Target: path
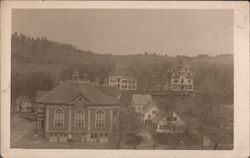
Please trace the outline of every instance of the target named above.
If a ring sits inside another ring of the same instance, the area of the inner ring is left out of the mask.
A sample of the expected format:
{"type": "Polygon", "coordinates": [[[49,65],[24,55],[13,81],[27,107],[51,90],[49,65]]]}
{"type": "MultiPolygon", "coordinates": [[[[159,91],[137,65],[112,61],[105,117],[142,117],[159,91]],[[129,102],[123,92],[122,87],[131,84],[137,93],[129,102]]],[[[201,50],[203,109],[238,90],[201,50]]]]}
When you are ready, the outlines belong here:
{"type": "Polygon", "coordinates": [[[13,121],[11,127],[11,138],[10,140],[11,146],[15,144],[21,140],[33,127],[34,126],[32,122],[26,119],[19,117],[21,116],[16,115],[12,121],[13,121]]]}
{"type": "Polygon", "coordinates": [[[150,131],[144,130],[140,132],[136,135],[139,135],[143,137],[141,138],[143,138],[141,143],[139,144],[137,148],[140,149],[152,149],[154,142],[154,141],[150,133],[148,132],[150,131]]]}

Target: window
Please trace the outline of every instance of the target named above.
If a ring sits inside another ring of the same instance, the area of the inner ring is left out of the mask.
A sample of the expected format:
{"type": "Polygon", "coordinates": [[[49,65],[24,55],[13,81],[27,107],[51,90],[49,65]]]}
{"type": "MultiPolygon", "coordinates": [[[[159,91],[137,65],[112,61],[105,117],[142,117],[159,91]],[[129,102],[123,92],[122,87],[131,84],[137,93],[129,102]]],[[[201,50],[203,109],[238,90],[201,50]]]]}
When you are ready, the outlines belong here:
{"type": "Polygon", "coordinates": [[[177,120],[177,117],[173,117],[172,120],[175,121],[177,120]]]}
{"type": "Polygon", "coordinates": [[[57,127],[63,127],[64,125],[64,114],[62,110],[56,110],[54,117],[54,126],[57,127]]]}
{"type": "Polygon", "coordinates": [[[104,111],[100,110],[99,109],[96,113],[95,118],[95,127],[100,128],[104,128],[105,126],[105,116],[104,111]]]}
{"type": "Polygon", "coordinates": [[[97,138],[97,134],[96,133],[92,133],[91,136],[92,139],[96,139],[97,138]]]}
{"type": "Polygon", "coordinates": [[[82,110],[77,110],[75,113],[75,127],[84,127],[85,123],[85,118],[84,111],[82,110]]]}
{"type": "Polygon", "coordinates": [[[174,83],[178,83],[178,79],[174,79],[174,83]]]}
{"type": "Polygon", "coordinates": [[[181,79],[181,83],[184,83],[184,79],[181,79]]]}
{"type": "Polygon", "coordinates": [[[173,89],[178,89],[178,85],[173,85],[173,89]]]}
{"type": "Polygon", "coordinates": [[[41,129],[45,128],[45,120],[40,120],[40,127],[41,129]]]}

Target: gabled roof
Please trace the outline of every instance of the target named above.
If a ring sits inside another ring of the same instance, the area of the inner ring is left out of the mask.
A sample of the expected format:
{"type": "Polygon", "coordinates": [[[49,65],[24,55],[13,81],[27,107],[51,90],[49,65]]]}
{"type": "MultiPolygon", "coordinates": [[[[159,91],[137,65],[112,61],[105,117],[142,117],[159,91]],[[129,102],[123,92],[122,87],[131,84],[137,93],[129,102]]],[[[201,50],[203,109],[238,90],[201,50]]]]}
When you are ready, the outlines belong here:
{"type": "Polygon", "coordinates": [[[85,97],[90,101],[90,104],[104,105],[117,104],[119,103],[117,99],[115,99],[115,95],[114,92],[116,91],[116,87],[112,87],[104,86],[101,85],[88,82],[83,82],[79,81],[77,82],[63,82],[45,95],[37,100],[37,102],[45,103],[60,104],[70,104],[71,100],[76,96],[80,94],[81,94],[85,97]]]}
{"type": "Polygon", "coordinates": [[[159,109],[152,101],[150,103],[149,101],[146,105],[146,107],[143,111],[144,114],[151,110],[153,108],[159,109]]]}
{"type": "Polygon", "coordinates": [[[159,123],[158,122],[165,118],[165,115],[161,114],[157,115],[152,121],[155,123],[159,123]]]}

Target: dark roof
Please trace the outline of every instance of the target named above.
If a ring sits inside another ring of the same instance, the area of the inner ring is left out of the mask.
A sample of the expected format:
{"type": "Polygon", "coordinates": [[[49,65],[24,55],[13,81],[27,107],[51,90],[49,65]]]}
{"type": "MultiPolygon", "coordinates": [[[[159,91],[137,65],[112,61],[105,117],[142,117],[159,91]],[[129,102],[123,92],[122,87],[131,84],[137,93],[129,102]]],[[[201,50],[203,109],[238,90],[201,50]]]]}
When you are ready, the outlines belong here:
{"type": "Polygon", "coordinates": [[[101,85],[88,82],[82,82],[78,81],[80,82],[63,82],[45,95],[37,100],[37,102],[45,103],[64,104],[70,104],[73,98],[80,94],[84,96],[89,102],[89,104],[102,105],[108,105],[112,104],[112,105],[120,103],[115,99],[115,95],[114,92],[116,91],[116,87],[112,87],[104,86],[101,85]]]}
{"type": "Polygon", "coordinates": [[[121,105],[128,106],[132,103],[131,102],[133,94],[131,93],[122,93],[120,99],[120,101],[121,105]]]}
{"type": "Polygon", "coordinates": [[[39,98],[40,98],[49,92],[50,91],[38,90],[36,93],[36,100],[37,102],[39,98]]]}

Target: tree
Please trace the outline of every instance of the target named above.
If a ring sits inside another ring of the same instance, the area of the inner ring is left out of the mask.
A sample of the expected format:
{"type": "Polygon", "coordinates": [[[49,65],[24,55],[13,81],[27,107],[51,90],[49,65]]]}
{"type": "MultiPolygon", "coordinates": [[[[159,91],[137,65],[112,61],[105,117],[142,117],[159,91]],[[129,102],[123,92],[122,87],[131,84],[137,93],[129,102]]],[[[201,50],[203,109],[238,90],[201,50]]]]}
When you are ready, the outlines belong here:
{"type": "Polygon", "coordinates": [[[139,144],[140,144],[142,140],[142,136],[140,135],[135,134],[137,133],[128,133],[127,136],[129,139],[125,142],[128,144],[133,146],[133,149],[136,149],[139,144]]]}
{"type": "Polygon", "coordinates": [[[13,74],[11,77],[11,81],[12,85],[11,87],[12,99],[14,102],[16,98],[22,96],[26,96],[30,98],[30,99],[34,99],[36,95],[36,91],[39,90],[50,90],[54,85],[54,81],[52,77],[49,73],[41,72],[33,72],[35,73],[27,74],[13,74]]]}

